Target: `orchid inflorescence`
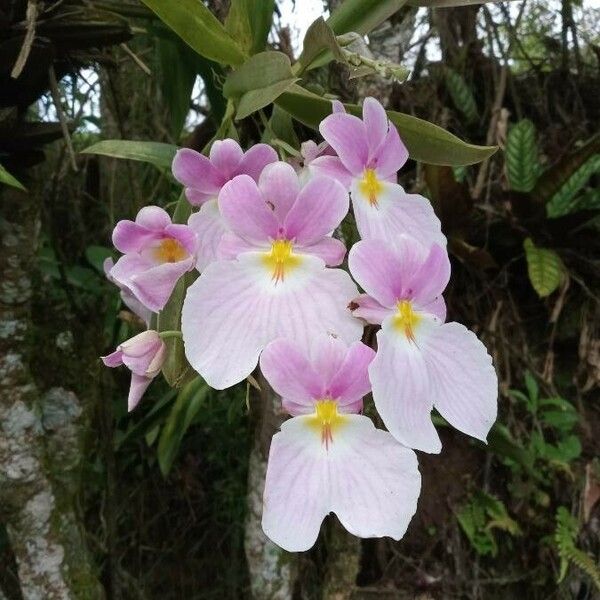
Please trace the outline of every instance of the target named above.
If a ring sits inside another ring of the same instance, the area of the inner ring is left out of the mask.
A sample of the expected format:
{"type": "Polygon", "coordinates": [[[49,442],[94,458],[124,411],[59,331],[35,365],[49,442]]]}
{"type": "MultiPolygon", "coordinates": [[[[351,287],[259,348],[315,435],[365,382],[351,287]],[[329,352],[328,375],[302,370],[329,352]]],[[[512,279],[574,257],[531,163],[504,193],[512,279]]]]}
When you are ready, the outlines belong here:
{"type": "MultiPolygon", "coordinates": [[[[450,264],[440,223],[426,197],[407,193],[397,182],[397,173],[408,158],[408,152],[380,103],[372,97],[364,101],[362,119],[347,113],[338,101],[319,127],[324,143],[304,142],[301,165],[281,162],[272,147],[259,143],[245,152],[231,139],[213,142],[208,158],[190,149],[180,149],[173,162],[173,176],[184,185],[188,201],[199,208],[184,225],[174,224],[163,209],[153,206],[141,209],[135,221],[118,222],[112,240],[123,256],[114,264],[106,264],[108,277],[119,286],[124,302],[148,324],[150,312],[162,311],[179,279],[195,267],[201,274],[187,289],[182,311],[181,328],[187,361],[211,387],[223,390],[249,377],[258,365],[290,416],[271,442],[264,494],[263,530],[276,544],[289,551],[307,550],[315,543],[324,517],[333,511],[346,529],[357,536],[402,538],[415,511],[422,483],[414,449],[436,454],[441,451],[440,439],[430,417],[433,406],[456,429],[484,441],[497,415],[497,380],[490,356],[475,334],[456,322],[446,323],[446,308],[442,294],[450,278],[450,264]],[[351,208],[361,240],[348,251],[348,272],[340,268],[347,252],[344,242],[333,236],[351,208]],[[387,431],[379,429],[362,412],[364,396],[370,392],[387,431]],[[376,352],[361,341],[366,324],[380,325],[376,352]]],[[[132,410],[166,358],[166,347],[159,333],[149,330],[125,342],[103,360],[109,367],[125,364],[133,373],[128,409],[132,410]]]]}

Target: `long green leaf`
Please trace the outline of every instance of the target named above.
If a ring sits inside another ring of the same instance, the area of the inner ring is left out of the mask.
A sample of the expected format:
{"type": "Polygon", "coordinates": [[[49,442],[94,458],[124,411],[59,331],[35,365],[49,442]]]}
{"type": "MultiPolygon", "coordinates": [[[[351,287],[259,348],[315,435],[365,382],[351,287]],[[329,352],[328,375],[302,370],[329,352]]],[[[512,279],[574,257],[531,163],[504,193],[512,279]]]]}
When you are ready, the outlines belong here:
{"type": "Polygon", "coordinates": [[[0,183],[25,191],[26,191],[26,188],[11,174],[0,164],[0,183]]]}
{"type": "Polygon", "coordinates": [[[246,57],[244,53],[218,20],[204,4],[201,0],[179,0],[175,1],[159,0],[142,0],[153,12],[185,42],[199,54],[217,62],[230,65],[237,65],[242,63],[246,57]]]}
{"type": "Polygon", "coordinates": [[[116,158],[127,159],[149,163],[162,170],[171,168],[171,164],[177,150],[176,146],[169,144],[157,142],[143,141],[119,140],[105,140],[96,143],[81,151],[81,153],[88,154],[96,154],[116,158]]]}
{"type": "Polygon", "coordinates": [[[204,404],[210,389],[201,377],[196,377],[181,390],[168,416],[160,436],[158,447],[158,459],[161,472],[166,476],[170,471],[178,452],[185,433],[204,404]]]}
{"type": "Polygon", "coordinates": [[[327,22],[336,35],[339,35],[353,31],[365,35],[367,34],[391,16],[406,4],[406,0],[344,0],[332,13],[327,22]]]}
{"type": "Polygon", "coordinates": [[[235,39],[243,50],[251,54],[264,50],[271,25],[275,6],[275,0],[232,0],[229,12],[225,21],[225,28],[234,40],[235,39]]]}
{"type": "MultiPolygon", "coordinates": [[[[401,136],[409,151],[411,158],[417,161],[438,165],[459,166],[481,162],[490,156],[498,149],[494,146],[479,146],[468,143],[438,126],[413,116],[393,111],[387,111],[389,118],[397,127],[401,136]]],[[[331,102],[312,93],[296,85],[276,99],[276,103],[298,121],[308,126],[316,129],[321,120],[331,112],[331,102]]],[[[360,116],[361,108],[355,105],[346,105],[347,112],[360,116]]]]}
{"type": "Polygon", "coordinates": [[[536,247],[531,239],[527,238],[524,242],[524,247],[528,270],[529,278],[534,288],[540,297],[544,297],[549,295],[557,289],[563,277],[564,267],[560,258],[556,252],[550,249],[536,247]]]}
{"type": "Polygon", "coordinates": [[[510,128],[507,138],[505,151],[507,174],[511,190],[522,192],[528,192],[532,191],[536,183],[538,172],[538,151],[536,141],[536,133],[534,124],[529,119],[523,119],[510,128]]]}
{"type": "Polygon", "coordinates": [[[600,172],[600,154],[596,154],[589,159],[572,174],[563,184],[546,205],[547,217],[554,218],[566,215],[581,209],[576,197],[579,193],[586,185],[589,179],[594,175],[600,172]]]}
{"type": "Polygon", "coordinates": [[[594,155],[600,153],[600,133],[598,133],[581,146],[574,152],[564,157],[557,163],[545,171],[539,178],[533,191],[534,198],[540,202],[546,202],[550,200],[573,174],[586,162],[594,155]]]}
{"type": "MultiPolygon", "coordinates": [[[[412,6],[434,8],[441,8],[461,6],[465,6],[489,3],[497,3],[504,0],[408,0],[408,4],[412,6]]],[[[511,2],[515,0],[507,0],[511,2]]]]}

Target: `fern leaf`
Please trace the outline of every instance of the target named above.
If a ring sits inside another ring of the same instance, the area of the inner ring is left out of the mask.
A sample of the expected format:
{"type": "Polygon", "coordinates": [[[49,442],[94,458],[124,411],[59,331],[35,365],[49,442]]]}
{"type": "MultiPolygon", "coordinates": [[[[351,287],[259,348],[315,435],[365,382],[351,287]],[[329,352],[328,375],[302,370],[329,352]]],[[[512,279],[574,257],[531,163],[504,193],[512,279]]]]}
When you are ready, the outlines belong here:
{"type": "Polygon", "coordinates": [[[564,267],[560,258],[556,252],[550,249],[536,247],[530,237],[524,241],[524,247],[527,263],[529,278],[535,290],[541,298],[550,295],[560,284],[564,271],[564,267]]]}
{"type": "Polygon", "coordinates": [[[600,590],[600,569],[595,563],[591,557],[577,547],[575,543],[579,530],[579,525],[577,521],[564,506],[557,508],[556,519],[556,527],[554,536],[560,559],[560,567],[557,582],[560,583],[564,580],[570,563],[574,563],[578,567],[590,577],[596,587],[600,590]]]}
{"type": "Polygon", "coordinates": [[[552,197],[546,206],[547,214],[549,218],[554,218],[569,214],[580,209],[577,204],[576,197],[580,191],[584,188],[588,181],[592,176],[600,171],[600,154],[596,154],[589,159],[569,177],[552,197]]]}
{"type": "Polygon", "coordinates": [[[507,137],[505,152],[506,168],[510,189],[520,192],[531,192],[535,186],[539,171],[538,150],[536,142],[536,134],[535,127],[531,121],[525,119],[520,121],[511,128],[507,137]]]}
{"type": "Polygon", "coordinates": [[[477,106],[474,97],[470,88],[462,76],[454,70],[447,68],[445,71],[445,80],[447,89],[455,106],[466,118],[468,122],[472,123],[477,121],[479,117],[477,106]]]}

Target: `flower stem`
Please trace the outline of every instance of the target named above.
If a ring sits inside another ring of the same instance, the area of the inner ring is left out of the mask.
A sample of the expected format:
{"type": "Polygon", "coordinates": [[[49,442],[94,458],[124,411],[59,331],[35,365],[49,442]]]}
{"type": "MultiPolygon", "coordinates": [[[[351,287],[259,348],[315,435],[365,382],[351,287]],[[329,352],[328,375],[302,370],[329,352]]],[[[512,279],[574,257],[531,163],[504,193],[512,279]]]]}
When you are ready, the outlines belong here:
{"type": "Polygon", "coordinates": [[[172,330],[168,330],[166,331],[160,332],[159,335],[162,339],[175,338],[182,338],[182,332],[180,331],[172,330]]]}

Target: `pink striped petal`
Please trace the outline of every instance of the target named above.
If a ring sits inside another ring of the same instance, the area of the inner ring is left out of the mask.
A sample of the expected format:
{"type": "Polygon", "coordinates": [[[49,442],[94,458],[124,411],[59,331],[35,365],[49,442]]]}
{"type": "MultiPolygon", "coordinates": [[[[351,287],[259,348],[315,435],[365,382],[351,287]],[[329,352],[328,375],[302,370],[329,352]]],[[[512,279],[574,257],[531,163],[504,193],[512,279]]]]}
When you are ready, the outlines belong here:
{"type": "Polygon", "coordinates": [[[390,126],[388,117],[382,105],[374,97],[368,97],[363,101],[362,113],[369,151],[370,157],[374,157],[379,149],[382,145],[387,135],[390,126]]]}
{"type": "Polygon", "coordinates": [[[163,209],[157,206],[145,206],[138,213],[135,221],[137,224],[150,230],[161,231],[171,225],[171,219],[168,213],[163,209]]]}
{"type": "Polygon", "coordinates": [[[305,355],[300,351],[295,343],[285,339],[279,339],[270,343],[261,354],[260,361],[260,367],[265,377],[276,393],[282,397],[283,405],[290,414],[295,415],[304,414],[313,412],[315,400],[322,398],[324,389],[324,381],[321,373],[317,373],[305,355]]]}
{"type": "Polygon", "coordinates": [[[397,182],[396,175],[408,159],[409,155],[406,147],[402,141],[394,124],[389,122],[389,130],[373,158],[374,165],[379,176],[384,179],[389,179],[393,182],[397,182]]]}
{"type": "Polygon", "coordinates": [[[332,398],[337,399],[339,406],[346,409],[339,412],[358,412],[362,406],[362,398],[372,390],[368,375],[368,367],[375,356],[375,351],[361,342],[355,342],[348,350],[343,363],[329,383],[329,388],[332,398]]]}
{"type": "Polygon", "coordinates": [[[483,344],[474,333],[460,324],[452,322],[436,327],[423,342],[422,351],[427,365],[430,382],[430,393],[436,408],[445,419],[455,428],[473,437],[485,442],[487,435],[497,416],[497,377],[492,364],[492,360],[483,344]]]}
{"type": "Polygon", "coordinates": [[[357,117],[348,114],[336,113],[327,117],[321,122],[319,129],[324,139],[333,147],[346,169],[354,175],[361,175],[368,163],[369,155],[367,136],[363,122],[357,117]]]}
{"type": "Polygon", "coordinates": [[[132,373],[130,388],[128,398],[128,412],[131,412],[139,403],[146,390],[152,381],[152,378],[132,373]]]}
{"type": "Polygon", "coordinates": [[[377,205],[372,205],[368,198],[362,193],[358,180],[355,179],[351,191],[352,200],[358,231],[363,239],[381,239],[393,245],[399,235],[406,234],[415,238],[424,245],[428,246],[433,243],[446,247],[446,240],[441,231],[441,224],[428,200],[421,196],[414,194],[407,194],[399,185],[381,181],[382,191],[377,197],[377,205]]]}
{"type": "Polygon", "coordinates": [[[316,243],[311,245],[302,247],[302,253],[309,254],[321,258],[327,266],[334,267],[338,266],[343,262],[346,252],[346,248],[343,242],[333,237],[326,237],[316,243]]]}
{"type": "Polygon", "coordinates": [[[322,443],[320,431],[312,425],[310,416],[299,416],[285,422],[279,433],[274,436],[271,445],[264,492],[262,529],[270,539],[287,551],[304,551],[309,549],[317,539],[321,523],[329,512],[334,512],[347,530],[360,537],[376,537],[389,536],[397,540],[403,536],[415,511],[420,490],[420,476],[414,452],[401,446],[386,432],[376,430],[368,418],[358,415],[345,415],[343,424],[327,449],[322,443]]]}
{"type": "Polygon", "coordinates": [[[278,158],[276,151],[270,146],[266,144],[256,144],[247,150],[238,166],[236,174],[247,174],[258,182],[261,174],[263,170],[268,164],[276,162],[278,158]]]}
{"type": "Polygon", "coordinates": [[[304,186],[287,215],[284,222],[284,227],[288,239],[295,239],[299,245],[308,246],[316,243],[333,231],[340,223],[349,210],[349,200],[348,195],[340,183],[332,179],[324,177],[315,177],[304,186]]]}
{"type": "Polygon", "coordinates": [[[217,200],[210,200],[203,205],[198,213],[192,214],[188,221],[189,227],[196,233],[198,240],[198,244],[196,268],[200,271],[203,271],[207,265],[217,259],[219,246],[223,236],[228,230],[219,210],[217,200]]]}
{"type": "Polygon", "coordinates": [[[342,340],[330,335],[321,335],[311,341],[310,345],[307,349],[311,357],[311,362],[318,370],[323,379],[325,385],[327,386],[336,373],[341,367],[348,351],[348,346],[342,340]]]}
{"type": "Polygon", "coordinates": [[[172,166],[172,171],[175,179],[188,188],[193,188],[203,193],[216,194],[225,182],[225,178],[218,171],[208,158],[197,152],[187,148],[182,148],[176,154],[172,166]]]}
{"type": "Polygon", "coordinates": [[[402,298],[402,283],[401,279],[403,265],[397,254],[389,248],[387,244],[380,240],[363,240],[357,243],[350,249],[348,262],[351,274],[368,295],[385,307],[390,308],[394,307],[398,299],[402,298]]]}
{"type": "Polygon", "coordinates": [[[186,188],[184,192],[187,199],[192,206],[201,206],[210,200],[217,198],[217,192],[209,193],[205,193],[195,189],[191,188],[186,188]]]}
{"type": "Polygon", "coordinates": [[[260,244],[270,239],[277,238],[279,231],[279,223],[273,211],[265,202],[254,180],[247,175],[239,175],[222,187],[218,201],[220,212],[228,228],[241,237],[252,243],[260,244]]]}
{"type": "Polygon", "coordinates": [[[262,195],[263,200],[270,205],[279,221],[283,222],[290,209],[294,203],[300,190],[300,184],[298,176],[290,164],[279,161],[271,164],[267,165],[260,176],[258,186],[262,195]]]}
{"type": "Polygon", "coordinates": [[[243,152],[239,144],[234,139],[226,139],[222,140],[217,140],[212,144],[209,155],[210,161],[221,175],[224,181],[228,180],[239,174],[238,167],[243,158],[243,152]]]}
{"type": "Polygon", "coordinates": [[[108,355],[100,357],[106,367],[114,368],[123,365],[123,355],[122,350],[118,349],[108,355]]]}
{"type": "Polygon", "coordinates": [[[330,177],[341,183],[345,190],[349,190],[352,182],[352,175],[346,168],[337,156],[326,156],[320,156],[311,161],[309,165],[309,170],[311,174],[330,177]]]}
{"type": "Polygon", "coordinates": [[[129,220],[121,220],[116,225],[112,234],[112,242],[116,249],[123,253],[134,252],[139,252],[143,249],[150,243],[155,240],[160,238],[160,233],[149,229],[129,220]]]}
{"type": "Polygon", "coordinates": [[[430,453],[439,453],[441,449],[441,442],[431,420],[431,413],[434,398],[431,393],[427,364],[420,350],[421,337],[417,343],[412,342],[402,333],[395,331],[392,322],[393,317],[389,317],[383,323],[382,329],[377,334],[378,353],[369,368],[369,372],[375,405],[386,427],[397,440],[406,446],[430,453]]]}
{"type": "Polygon", "coordinates": [[[449,282],[451,269],[447,251],[436,244],[433,244],[418,270],[409,278],[407,276],[405,287],[409,287],[409,292],[408,296],[414,299],[417,304],[421,305],[425,305],[441,295],[449,282]]]}
{"type": "Polygon", "coordinates": [[[299,254],[300,262],[282,281],[274,281],[271,270],[265,267],[264,252],[244,253],[235,261],[219,261],[209,265],[194,284],[188,289],[182,312],[182,327],[186,355],[191,364],[213,388],[223,389],[243,380],[256,366],[260,352],[270,342],[280,337],[292,339],[305,348],[315,335],[332,332],[350,344],[361,337],[362,326],[345,307],[357,293],[356,287],[345,271],[326,268],[319,258],[299,254]]]}
{"type": "Polygon", "coordinates": [[[355,316],[365,320],[367,323],[380,325],[384,319],[394,312],[394,309],[388,308],[383,306],[376,300],[365,294],[361,294],[352,301],[352,311],[355,316]]]}

